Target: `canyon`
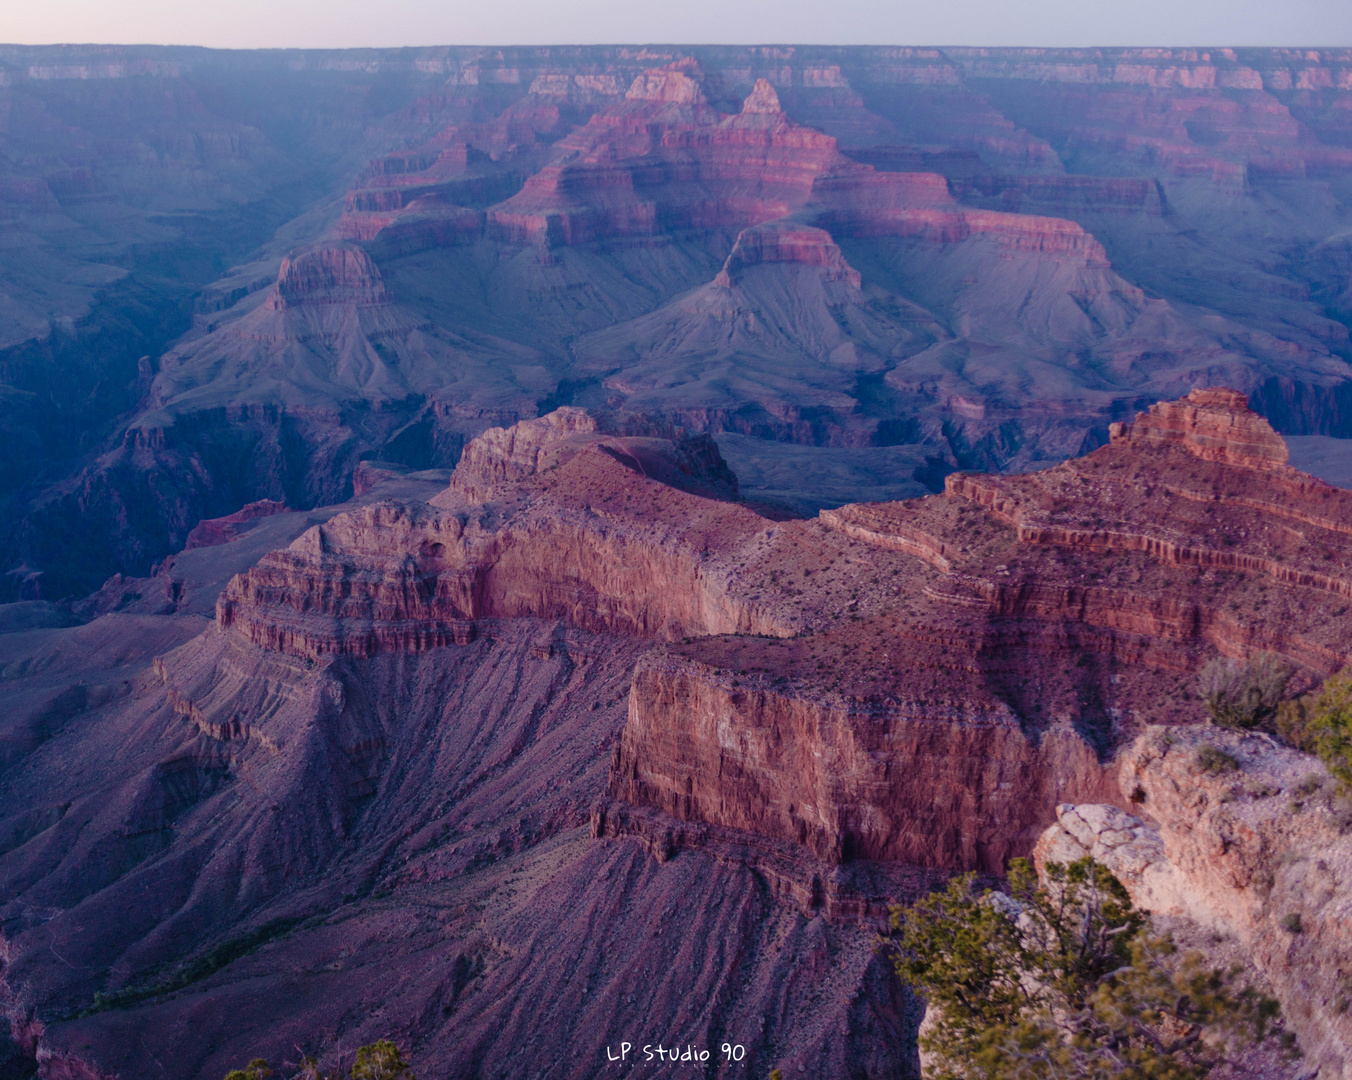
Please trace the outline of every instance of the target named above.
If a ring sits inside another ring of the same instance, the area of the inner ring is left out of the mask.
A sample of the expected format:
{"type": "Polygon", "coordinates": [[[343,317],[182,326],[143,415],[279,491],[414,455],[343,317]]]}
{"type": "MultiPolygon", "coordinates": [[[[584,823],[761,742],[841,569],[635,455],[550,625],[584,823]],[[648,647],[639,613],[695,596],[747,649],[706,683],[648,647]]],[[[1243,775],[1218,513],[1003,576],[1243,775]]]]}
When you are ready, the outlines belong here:
{"type": "MultiPolygon", "coordinates": [[[[1119,815],[1173,812],[1136,761],[1155,732],[1206,733],[1193,679],[1208,657],[1280,653],[1309,687],[1346,663],[1352,494],[1291,467],[1286,444],[1236,390],[1207,388],[1140,413],[1089,455],[1025,475],[950,474],[943,493],[785,518],[746,496],[710,436],[615,412],[566,407],[471,439],[454,470],[368,469],[349,504],[306,511],[264,503],[198,526],[194,542],[146,578],[117,578],[76,609],[37,601],[6,606],[0,657],[7,701],[0,813],[4,996],[11,1062],[52,1077],[141,1076],[158,1061],[183,1077],[211,1077],[256,1053],[287,1061],[304,1049],[331,1060],[381,1035],[394,1035],[429,1074],[593,1076],[620,1042],[744,1046],[751,1075],[919,1076],[915,1034],[923,1009],[894,978],[874,946],[890,902],[920,895],[960,870],[997,878],[1009,858],[1043,850],[1070,807],[1098,806],[1119,815]]],[[[1295,1008],[1289,1024],[1314,1054],[1337,1045],[1295,1008]]]]}
{"type": "Polygon", "coordinates": [[[1021,50],[785,47],[461,48],[220,53],[172,47],[0,47],[0,571],[0,1012],[0,1077],[215,1079],[250,1058],[345,1060],[361,1044],[394,1036],[423,1076],[592,1078],[621,1043],[744,1049],[709,1076],[919,1077],[916,1034],[924,1012],[875,947],[889,908],[969,871],[996,885],[1010,858],[1096,854],[1149,909],[1251,966],[1279,998],[1307,1064],[1328,1080],[1352,1063],[1342,975],[1343,805],[1313,757],[1206,725],[1195,678],[1209,659],[1280,655],[1302,693],[1347,664],[1352,603],[1352,51],[1260,49],[1021,50]],[[1195,757],[1209,741],[1235,756],[1237,773],[1211,776],[1195,757]]]}
{"type": "Polygon", "coordinates": [[[1346,436],[1351,143],[1346,117],[1352,56],[1344,50],[1012,50],[793,47],[429,49],[221,54],[180,48],[0,48],[5,164],[0,174],[2,446],[15,467],[0,485],[0,596],[12,601],[86,596],[115,573],[139,576],[180,548],[196,524],[266,498],[305,510],[346,500],[365,460],[446,469],[482,431],[569,405],[628,413],[713,435],[747,485],[792,513],[938,490],[947,471],[1039,468],[1106,443],[1109,424],[1200,385],[1233,385],[1286,436],[1346,436]]]}

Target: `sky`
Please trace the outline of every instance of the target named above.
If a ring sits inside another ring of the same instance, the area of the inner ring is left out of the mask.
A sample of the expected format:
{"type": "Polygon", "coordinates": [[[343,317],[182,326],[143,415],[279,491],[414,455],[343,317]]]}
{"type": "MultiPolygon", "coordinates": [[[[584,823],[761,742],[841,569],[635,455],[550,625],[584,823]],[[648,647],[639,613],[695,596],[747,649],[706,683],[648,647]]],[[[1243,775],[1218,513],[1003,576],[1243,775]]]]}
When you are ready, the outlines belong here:
{"type": "Polygon", "coordinates": [[[1352,0],[473,0],[55,0],[0,0],[0,43],[104,43],[188,44],[230,48],[305,47],[312,48],[468,44],[589,44],[663,42],[690,44],[909,44],[1006,46],[1247,45],[1352,46],[1352,0]]]}

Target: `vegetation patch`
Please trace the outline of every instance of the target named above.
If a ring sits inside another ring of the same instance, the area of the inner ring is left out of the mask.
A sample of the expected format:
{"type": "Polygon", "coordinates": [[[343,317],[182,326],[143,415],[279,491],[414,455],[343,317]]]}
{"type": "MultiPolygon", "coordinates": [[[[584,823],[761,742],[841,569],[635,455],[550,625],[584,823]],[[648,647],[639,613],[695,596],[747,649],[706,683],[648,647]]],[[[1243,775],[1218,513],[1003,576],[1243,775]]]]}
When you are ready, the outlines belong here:
{"type": "MultiPolygon", "coordinates": [[[[1338,782],[1343,794],[1352,793],[1352,671],[1346,668],[1327,680],[1318,691],[1283,704],[1277,716],[1276,733],[1292,746],[1317,755],[1338,782]]],[[[1319,787],[1319,778],[1313,775],[1306,779],[1298,790],[1302,794],[1312,793],[1319,787]]]]}
{"type": "Polygon", "coordinates": [[[1212,775],[1218,775],[1237,771],[1239,767],[1239,760],[1232,755],[1210,744],[1204,744],[1198,748],[1196,755],[1197,766],[1205,773],[1212,775]]]}
{"type": "Polygon", "coordinates": [[[228,939],[185,963],[169,974],[150,982],[131,986],[110,993],[96,992],[90,1006],[77,1015],[85,1016],[116,1008],[126,1008],[147,1000],[175,992],[212,975],[266,943],[291,931],[304,920],[298,917],[285,917],[271,920],[244,934],[228,939]]]}
{"type": "Polygon", "coordinates": [[[1267,727],[1272,723],[1278,712],[1293,674],[1289,665],[1275,654],[1263,652],[1244,662],[1222,657],[1216,657],[1203,668],[1198,681],[1198,689],[1214,722],[1220,726],[1249,730],[1267,727]]]}
{"type": "MultiPolygon", "coordinates": [[[[933,1018],[919,1045],[931,1057],[925,1073],[929,1080],[1019,1080],[1056,1077],[1060,1080],[1200,1080],[1225,1062],[1235,1062],[1246,1048],[1275,1035],[1278,1004],[1245,982],[1240,969],[1210,969],[1198,953],[1181,953],[1169,934],[1154,933],[1149,914],[1135,910],[1124,887],[1107,868],[1087,857],[1067,866],[1048,863],[1044,887],[1027,860],[1014,860],[1009,871],[1009,893],[977,892],[970,873],[911,906],[892,908],[891,935],[884,943],[901,978],[926,1000],[933,1018]]],[[[1292,1040],[1280,1039],[1287,1052],[1294,1054],[1292,1040]]]]}
{"type": "MultiPolygon", "coordinates": [[[[322,1070],[316,1058],[305,1055],[291,1075],[291,1080],[416,1080],[412,1067],[394,1042],[384,1038],[375,1043],[359,1048],[350,1071],[344,1072],[341,1067],[333,1070],[322,1070]]],[[[264,1058],[254,1058],[244,1069],[231,1070],[223,1080],[269,1080],[277,1075],[264,1058]]]]}

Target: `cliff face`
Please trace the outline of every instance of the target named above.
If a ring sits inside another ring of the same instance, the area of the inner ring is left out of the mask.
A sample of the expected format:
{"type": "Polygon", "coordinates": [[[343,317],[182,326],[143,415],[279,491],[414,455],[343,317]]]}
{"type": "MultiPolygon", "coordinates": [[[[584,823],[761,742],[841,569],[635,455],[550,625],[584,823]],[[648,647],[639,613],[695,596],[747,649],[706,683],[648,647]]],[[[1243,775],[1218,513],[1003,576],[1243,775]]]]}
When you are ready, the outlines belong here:
{"type": "Polygon", "coordinates": [[[362,305],[377,305],[388,301],[378,270],[365,251],[358,248],[326,248],[286,256],[281,263],[275,292],[269,301],[274,310],[311,303],[354,303],[362,305]]]}
{"type": "MultiPolygon", "coordinates": [[[[487,1054],[519,1076],[542,1075],[549,1045],[579,1047],[561,1074],[582,1080],[628,1032],[715,1046],[737,1028],[755,1076],[784,1065],[811,1075],[915,1075],[916,1004],[890,979],[871,945],[889,899],[913,898],[961,868],[996,873],[1077,804],[1116,858],[1129,844],[1145,887],[1169,898],[1188,894],[1161,859],[1201,875],[1201,860],[1248,844],[1230,817],[1249,803],[1182,774],[1156,787],[1149,740],[1121,749],[1152,724],[1196,721],[1191,677],[1210,655],[1277,649],[1309,680],[1343,663],[1345,597],[1316,574],[1339,581],[1352,519],[1351,497],[1283,465],[1269,429],[1231,392],[1211,391],[1145,414],[1090,456],[1029,476],[957,476],[942,496],[843,507],[810,520],[771,520],[744,503],[713,442],[656,420],[569,407],[470,441],[444,490],[372,463],[364,503],[327,513],[286,548],[258,558],[266,529],[305,529],[299,513],[239,513],[150,582],[120,581],[100,602],[119,611],[83,627],[0,635],[0,671],[20,705],[0,725],[11,786],[0,793],[0,870],[8,893],[3,994],[30,1051],[69,1067],[141,1076],[188,1022],[209,1026],[181,1075],[208,1078],[248,1053],[276,1054],[318,1030],[325,1050],[394,1032],[425,1066],[454,1074],[487,1054]],[[201,592],[238,565],[203,632],[201,592]],[[126,990],[135,1003],[78,1017],[95,994],[126,990]],[[196,960],[265,942],[205,977],[196,960]],[[540,1022],[559,999],[579,1002],[565,1017],[540,1022]]],[[[1252,826],[1258,848],[1205,902],[1245,919],[1311,1053],[1335,1045],[1341,1020],[1323,1016],[1331,985],[1300,950],[1283,960],[1277,929],[1298,899],[1321,948],[1337,949],[1333,901],[1291,879],[1258,911],[1259,866],[1285,826],[1270,816],[1252,826]]],[[[1283,779],[1269,809],[1303,796],[1283,779]]]]}
{"type": "Polygon", "coordinates": [[[731,286],[746,268],[769,263],[797,263],[825,268],[827,280],[847,281],[857,289],[861,284],[861,276],[846,261],[838,246],[825,230],[798,225],[774,223],[742,230],[714,282],[723,286],[731,286]]]}
{"type": "Polygon", "coordinates": [[[1141,447],[1180,445],[1189,453],[1205,461],[1225,463],[1259,470],[1284,471],[1290,453],[1283,439],[1250,409],[1245,395],[1226,389],[1196,389],[1184,401],[1156,403],[1132,424],[1115,424],[1110,427],[1110,439],[1141,447]]]}
{"type": "Polygon", "coordinates": [[[732,502],[711,500],[657,481],[663,470],[689,487],[699,470],[677,468],[681,442],[603,433],[604,419],[573,409],[489,433],[469,445],[447,491],[424,511],[383,505],[335,518],[231,583],[218,605],[220,624],[255,643],[300,656],[420,650],[473,639],[476,619],[557,617],[588,630],[669,642],[638,667],[610,795],[676,816],[792,841],[825,860],[869,859],[997,870],[1010,855],[1026,853],[1058,802],[1122,799],[1100,761],[1140,724],[1190,712],[1182,685],[1212,649],[1238,657],[1266,648],[1287,655],[1314,679],[1339,668],[1347,655],[1338,620],[1351,587],[1336,570],[1352,530],[1350,496],[1276,462],[1280,439],[1230,391],[1209,391],[1149,412],[1088,458],[1022,477],[951,476],[945,496],[908,503],[845,507],[812,521],[771,522],[732,502]]]}
{"type": "Polygon", "coordinates": [[[1151,401],[1185,395],[1203,374],[1245,393],[1284,432],[1352,432],[1346,361],[1349,216],[1333,192],[1348,174],[1346,53],[1261,50],[630,49],[436,50],[298,58],[131,49],[73,54],[21,49],[4,58],[0,102],[25,153],[0,169],[0,226],[8,249],[43,253],[17,266],[0,319],[0,444],[19,466],[0,496],[17,499],[0,534],[0,595],[56,598],[90,592],[115,571],[136,577],[173,552],[195,524],[265,498],[305,508],[345,499],[363,459],[444,468],[484,429],[573,405],[760,441],[766,476],[834,473],[830,482],[764,490],[798,508],[935,489],[949,468],[1004,471],[1060,461],[1103,443],[1110,423],[1151,401]],[[1306,209],[1293,217],[1266,193],[1274,183],[1306,209]],[[892,470],[896,446],[911,446],[915,467],[892,470]],[[258,111],[239,104],[260,86],[258,111]]]}
{"type": "MultiPolygon", "coordinates": [[[[915,1075],[914,1006],[874,953],[872,924],[830,923],[767,891],[753,851],[713,838],[675,858],[654,859],[634,837],[595,839],[589,818],[624,717],[630,669],[645,643],[567,629],[557,621],[491,620],[473,643],[426,652],[305,662],[188,621],[124,614],[37,641],[0,640],[0,661],[37,673],[18,679],[24,693],[63,674],[101,681],[86,703],[66,706],[82,737],[87,771],[69,769],[55,715],[24,754],[25,805],[4,795],[5,962],[0,992],[30,1069],[41,1059],[41,1076],[141,1078],[164,1062],[170,1076],[207,1080],[254,1056],[292,1060],[297,1042],[333,1066],[356,1045],[394,1036],[423,1072],[457,1076],[489,1057],[514,1076],[593,1077],[621,1044],[742,1046],[748,1070],[784,1066],[815,1075],[915,1075]],[[154,993],[156,981],[222,944],[230,963],[206,962],[173,994],[154,993]],[[149,987],[150,996],[79,1017],[94,993],[149,987]],[[50,965],[52,946],[71,963],[50,965]]],[[[901,878],[872,885],[883,896],[905,884],[901,878]]]]}
{"type": "Polygon", "coordinates": [[[824,861],[891,860],[918,865],[999,871],[1011,856],[1024,852],[1057,799],[1117,797],[1089,743],[1068,725],[1047,730],[1035,743],[1006,703],[978,694],[975,700],[868,701],[807,692],[777,692],[708,665],[669,660],[645,660],[635,673],[624,737],[613,762],[610,793],[621,800],[654,806],[679,819],[710,822],[797,843],[824,861]]]}
{"type": "Polygon", "coordinates": [[[727,479],[727,469],[707,443],[599,435],[595,419],[577,409],[506,429],[495,429],[469,447],[437,507],[421,510],[381,504],[318,526],[285,551],[270,554],[226,589],[218,606],[218,621],[254,641],[296,655],[426,649],[473,636],[473,619],[497,617],[559,618],[594,631],[659,638],[743,632],[782,635],[794,632],[791,614],[772,611],[739,586],[726,560],[710,561],[710,545],[731,545],[757,530],[763,519],[743,507],[696,496],[649,477],[649,472],[713,492],[727,479]]]}

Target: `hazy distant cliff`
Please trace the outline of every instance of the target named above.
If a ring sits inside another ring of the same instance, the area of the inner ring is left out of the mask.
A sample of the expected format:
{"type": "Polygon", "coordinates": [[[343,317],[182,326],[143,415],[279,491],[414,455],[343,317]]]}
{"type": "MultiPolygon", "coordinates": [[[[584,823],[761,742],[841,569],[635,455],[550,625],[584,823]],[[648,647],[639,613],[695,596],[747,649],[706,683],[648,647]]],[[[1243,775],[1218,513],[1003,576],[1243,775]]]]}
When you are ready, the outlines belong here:
{"type": "Polygon", "coordinates": [[[754,489],[794,510],[937,489],[946,471],[1052,462],[1103,443],[1109,422],[1203,382],[1235,385],[1282,431],[1349,433],[1348,348],[1352,58],[1341,50],[1003,50],[896,48],[467,48],[259,53],[123,47],[5,48],[0,55],[0,96],[15,151],[0,168],[0,224],[8,250],[36,253],[4,269],[7,301],[0,311],[0,443],[15,466],[1,484],[5,596],[56,597],[89,591],[115,571],[141,573],[180,544],[196,522],[265,498],[305,507],[347,497],[358,463],[373,456],[418,468],[452,466],[468,437],[567,404],[624,411],[719,435],[754,489]]]}

